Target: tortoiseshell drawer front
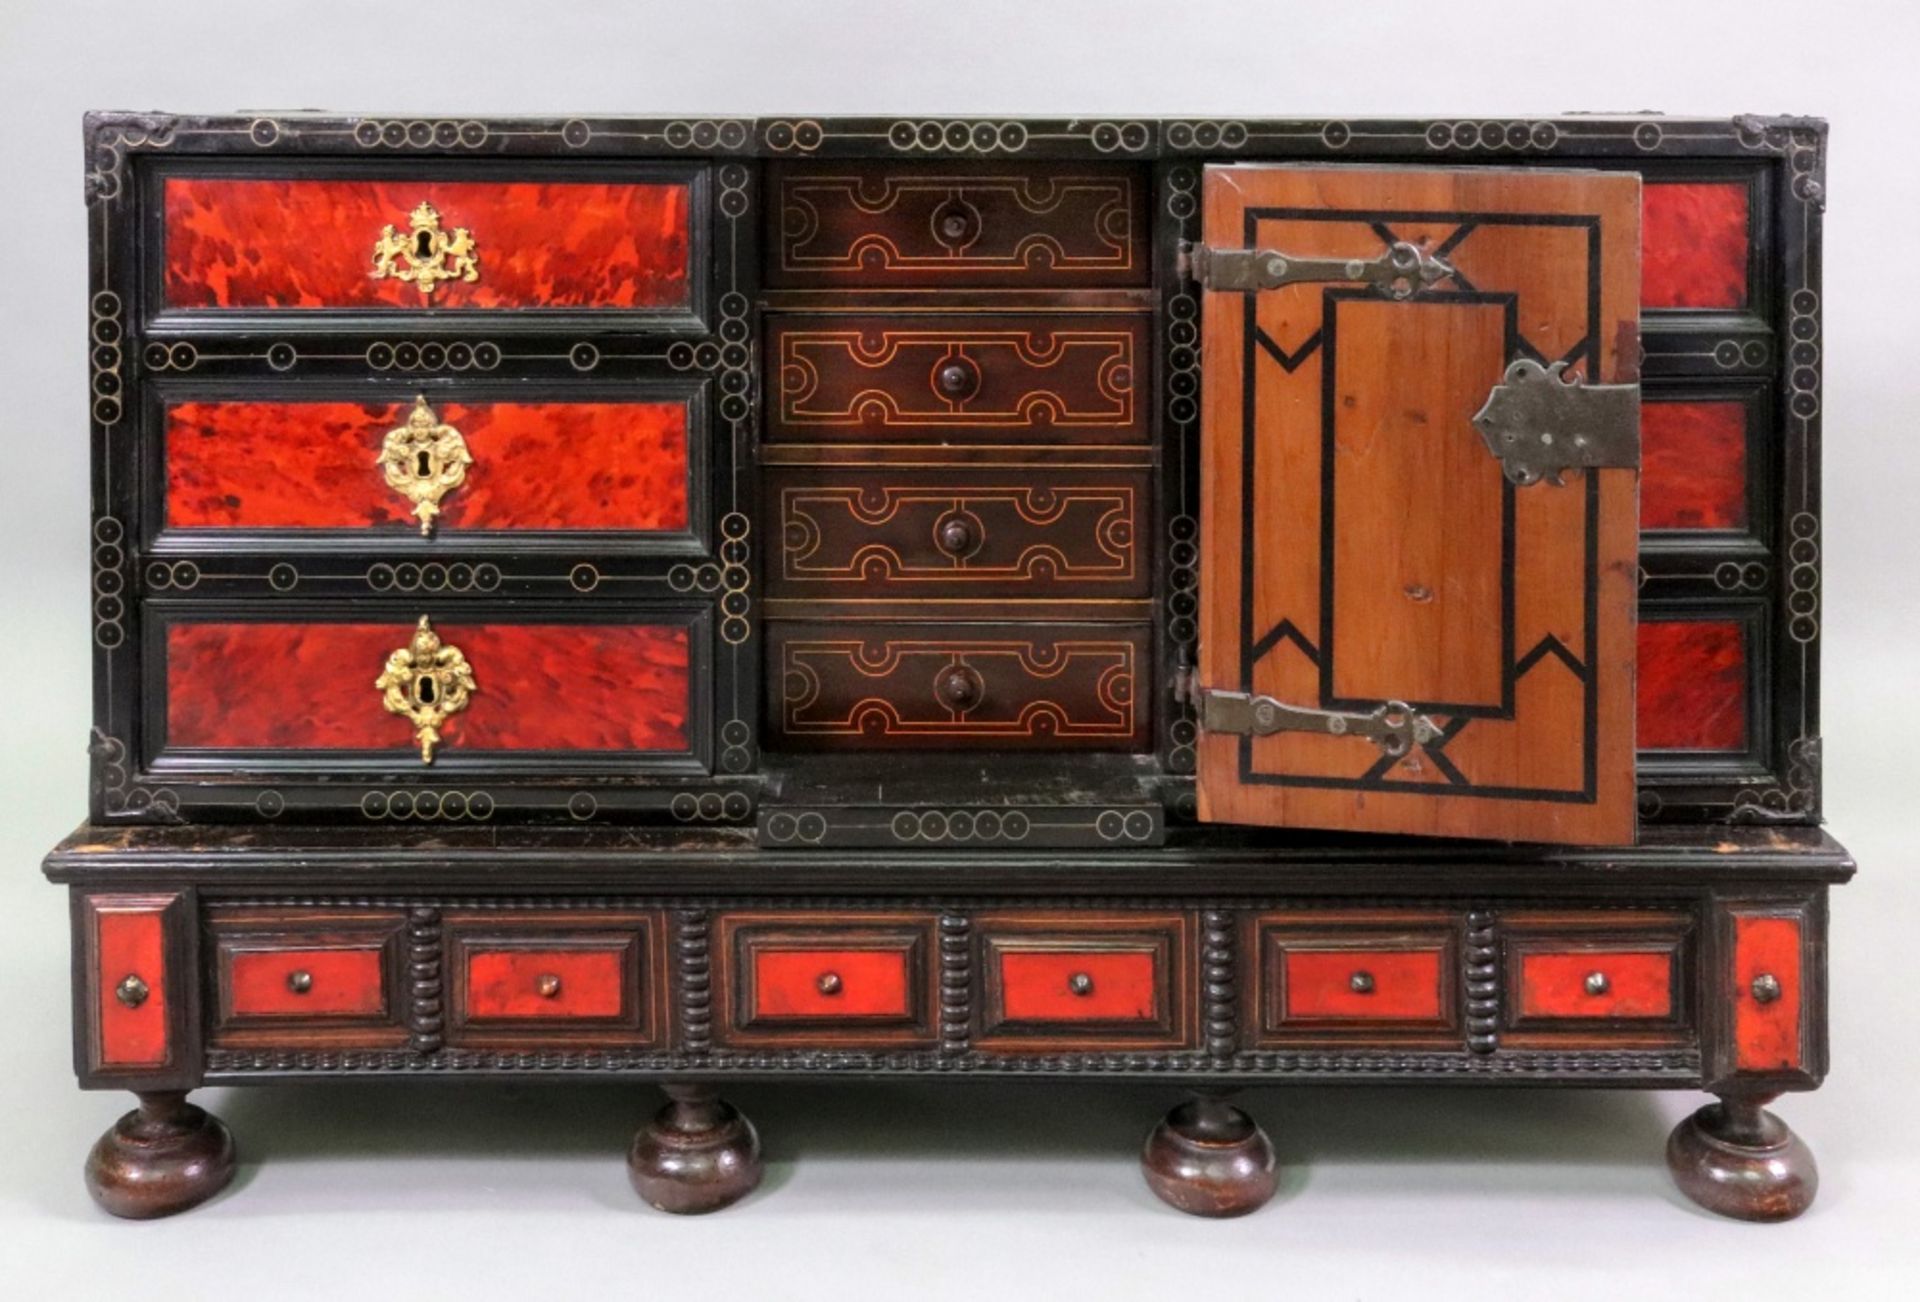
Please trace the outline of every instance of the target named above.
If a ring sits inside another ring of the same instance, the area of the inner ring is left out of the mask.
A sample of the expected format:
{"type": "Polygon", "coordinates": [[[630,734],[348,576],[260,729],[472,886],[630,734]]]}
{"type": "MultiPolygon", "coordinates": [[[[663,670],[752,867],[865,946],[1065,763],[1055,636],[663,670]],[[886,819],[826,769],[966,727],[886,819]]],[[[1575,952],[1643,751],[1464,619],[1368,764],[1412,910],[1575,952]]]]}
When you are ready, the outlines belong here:
{"type": "Polygon", "coordinates": [[[1513,912],[1501,917],[1507,1033],[1502,1042],[1516,1045],[1562,1043],[1585,1040],[1626,1044],[1681,1043],[1692,1034],[1692,921],[1686,914],[1649,911],[1611,912],[1513,912]]]}
{"type": "Polygon", "coordinates": [[[406,1041],[397,994],[402,987],[404,915],[396,910],[315,908],[295,909],[220,907],[210,912],[208,932],[212,954],[212,1043],[231,1046],[314,1045],[394,1046],[406,1041]]]}
{"type": "Polygon", "coordinates": [[[1105,443],[1142,442],[1148,437],[1147,369],[1151,358],[1147,315],[1126,313],[796,314],[769,315],[767,357],[770,400],[765,433],[769,440],[821,442],[1105,443]]]}
{"type": "Polygon", "coordinates": [[[1357,909],[1335,911],[1295,910],[1248,918],[1245,944],[1259,974],[1247,991],[1251,1043],[1258,1046],[1312,1042],[1349,1042],[1457,1044],[1463,1036],[1459,973],[1460,919],[1454,914],[1429,910],[1357,909]]]}
{"type": "Polygon", "coordinates": [[[346,166],[296,179],[224,168],[162,169],[155,177],[161,234],[155,300],[165,312],[274,311],[587,310],[658,316],[665,321],[686,321],[700,311],[705,171],[693,166],[532,169],[481,180],[466,170],[346,166]]]}
{"type": "Polygon", "coordinates": [[[666,1024],[666,974],[665,923],[659,912],[517,910],[452,912],[446,918],[446,967],[449,983],[448,1043],[457,1046],[507,1046],[517,1043],[644,1046],[661,1042],[666,1024]]]}
{"type": "Polygon", "coordinates": [[[790,748],[924,749],[962,747],[1134,750],[1147,746],[1148,710],[1137,689],[1149,663],[1151,630],[1143,625],[899,624],[773,622],[768,627],[769,692],[778,739],[790,748]]]}
{"type": "MultiPolygon", "coordinates": [[[[1050,167],[952,164],[918,165],[838,163],[815,165],[775,165],[769,170],[771,245],[768,285],[783,288],[1069,287],[1142,286],[1149,282],[1147,199],[1150,179],[1144,170],[1081,164],[1050,167]]],[[[1017,123],[974,125],[992,138],[986,148],[1017,146],[1026,129],[1017,123]],[[1022,136],[1010,145],[1008,132],[1022,136]]]]}
{"type": "Polygon", "coordinates": [[[1149,593],[1149,567],[1142,553],[1152,495],[1147,471],[1091,466],[1011,463],[991,466],[783,467],[769,471],[769,496],[780,531],[779,563],[769,578],[770,597],[875,601],[908,599],[1003,603],[1008,600],[1145,598],[1149,593]]]}
{"type": "Polygon", "coordinates": [[[730,1046],[809,1044],[838,1048],[896,1046],[931,1043],[935,1036],[934,1013],[935,918],[930,914],[848,911],[772,913],[724,913],[715,920],[714,948],[715,1041],[730,1046]]]}
{"type": "Polygon", "coordinates": [[[1010,1052],[1078,1048],[1178,1048],[1192,1045],[1196,1025],[1194,916],[1178,912],[1045,913],[1021,911],[980,915],[977,919],[980,991],[974,1042],[982,1048],[1010,1052]]]}
{"type": "Polygon", "coordinates": [[[689,390],[652,400],[567,397],[564,401],[402,394],[353,400],[306,395],[292,399],[182,398],[163,403],[165,525],[170,530],[374,530],[383,540],[414,534],[452,535],[486,531],[618,532],[684,538],[692,524],[690,472],[698,406],[689,390]]]}

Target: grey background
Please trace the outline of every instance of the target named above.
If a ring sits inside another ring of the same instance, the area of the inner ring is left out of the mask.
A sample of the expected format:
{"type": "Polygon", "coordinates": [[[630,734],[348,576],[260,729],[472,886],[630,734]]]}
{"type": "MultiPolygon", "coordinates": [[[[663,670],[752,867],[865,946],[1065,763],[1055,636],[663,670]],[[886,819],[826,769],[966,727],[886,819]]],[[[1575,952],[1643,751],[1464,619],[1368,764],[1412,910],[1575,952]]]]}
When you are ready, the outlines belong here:
{"type": "Polygon", "coordinates": [[[1370,3],[794,3],[333,0],[329,3],[0,1],[0,403],[3,608],[0,661],[0,1291],[19,1298],[452,1296],[1041,1297],[1734,1296],[1889,1297],[1918,1264],[1910,1215],[1919,911],[1908,839],[1916,628],[1916,318],[1913,58],[1920,28],[1912,2],[1370,3]],[[1820,1155],[1824,1188],[1809,1216],[1787,1227],[1746,1227],[1698,1214],[1669,1189],[1660,1156],[1666,1131],[1697,1096],[1420,1089],[1259,1090],[1248,1097],[1288,1164],[1282,1196],[1258,1217],[1204,1224],[1161,1208],[1137,1178],[1133,1150],[1173,1091],[1119,1086],[755,1086],[736,1095],[762,1128],[771,1162],[764,1192],[724,1216],[688,1222],[646,1212],[628,1192],[620,1155],[657,1096],[646,1086],[344,1085],[204,1094],[237,1132],[245,1164],[231,1194],[179,1221],[112,1224],[85,1199],[78,1165],[127,1096],[76,1092],[69,1076],[64,895],[38,877],[38,857],[83,815],[88,694],[84,234],[79,122],[86,107],[206,111],[308,107],[357,112],[1016,113],[1517,116],[1573,109],[1821,113],[1833,119],[1826,303],[1825,723],[1829,819],[1865,868],[1834,900],[1832,1083],[1780,1107],[1820,1155]]]}

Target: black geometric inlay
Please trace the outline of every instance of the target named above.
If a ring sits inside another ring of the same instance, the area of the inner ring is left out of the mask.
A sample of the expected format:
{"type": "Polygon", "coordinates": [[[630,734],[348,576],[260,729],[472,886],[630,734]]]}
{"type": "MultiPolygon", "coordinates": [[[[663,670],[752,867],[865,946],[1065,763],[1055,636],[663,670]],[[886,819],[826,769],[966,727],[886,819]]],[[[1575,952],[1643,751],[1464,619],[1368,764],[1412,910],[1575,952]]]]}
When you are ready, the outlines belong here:
{"type": "Polygon", "coordinates": [[[1317,668],[1320,664],[1320,654],[1318,649],[1289,619],[1284,619],[1255,643],[1251,651],[1250,661],[1258,662],[1282,640],[1292,642],[1317,668]]]}
{"type": "Polygon", "coordinates": [[[1256,326],[1254,330],[1255,341],[1288,373],[1292,374],[1304,361],[1318,350],[1322,342],[1323,332],[1318,330],[1293,353],[1288,353],[1262,329],[1256,326]]]}
{"type": "Polygon", "coordinates": [[[1540,661],[1550,654],[1558,659],[1583,683],[1588,681],[1587,667],[1576,657],[1553,634],[1548,634],[1515,664],[1512,677],[1516,680],[1524,676],[1540,661]]]}

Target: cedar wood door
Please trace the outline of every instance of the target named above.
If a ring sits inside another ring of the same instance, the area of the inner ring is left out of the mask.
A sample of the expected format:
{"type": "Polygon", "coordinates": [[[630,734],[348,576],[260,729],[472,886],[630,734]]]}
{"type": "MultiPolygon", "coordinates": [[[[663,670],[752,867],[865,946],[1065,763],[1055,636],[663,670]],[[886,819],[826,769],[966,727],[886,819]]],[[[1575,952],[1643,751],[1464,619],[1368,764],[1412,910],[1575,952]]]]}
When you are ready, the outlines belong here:
{"type": "Polygon", "coordinates": [[[1204,289],[1200,649],[1192,688],[1248,693],[1320,711],[1365,713],[1392,701],[1408,703],[1432,728],[1397,758],[1365,736],[1289,730],[1256,737],[1202,728],[1197,769],[1199,817],[1207,821],[1567,843],[1632,843],[1635,830],[1633,699],[1638,470],[1567,470],[1561,482],[1511,483],[1471,422],[1510,362],[1525,357],[1597,384],[1638,381],[1639,177],[1629,173],[1529,170],[1224,165],[1205,169],[1203,242],[1211,249],[1274,249],[1296,257],[1377,258],[1396,241],[1414,244],[1446,269],[1402,300],[1368,283],[1296,283],[1259,291],[1204,289]]]}

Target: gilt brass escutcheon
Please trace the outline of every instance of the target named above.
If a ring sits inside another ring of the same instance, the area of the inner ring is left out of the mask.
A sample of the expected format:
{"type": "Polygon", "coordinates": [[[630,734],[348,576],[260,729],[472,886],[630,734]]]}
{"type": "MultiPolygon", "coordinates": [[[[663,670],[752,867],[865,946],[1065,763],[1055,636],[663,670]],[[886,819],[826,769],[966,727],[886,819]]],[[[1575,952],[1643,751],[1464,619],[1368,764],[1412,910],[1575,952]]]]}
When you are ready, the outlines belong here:
{"type": "Polygon", "coordinates": [[[428,617],[422,616],[408,645],[392,652],[374,685],[383,695],[383,703],[387,711],[404,717],[415,726],[422,762],[431,765],[440,737],[439,728],[451,716],[467,708],[471,694],[478,690],[471,668],[460,648],[443,643],[431,626],[428,617]]]}
{"type": "Polygon", "coordinates": [[[476,241],[465,226],[443,231],[439,212],[424,200],[409,216],[410,230],[405,234],[398,233],[392,224],[385,225],[373,248],[373,268],[370,276],[375,279],[391,278],[416,285],[424,302],[429,301],[440,283],[454,279],[472,284],[480,279],[476,241]]]}
{"type": "Polygon", "coordinates": [[[412,513],[419,519],[421,535],[431,535],[441,499],[461,484],[473,459],[459,430],[442,422],[423,396],[418,396],[404,425],[387,432],[377,463],[382,469],[388,485],[412,502],[412,513]]]}

